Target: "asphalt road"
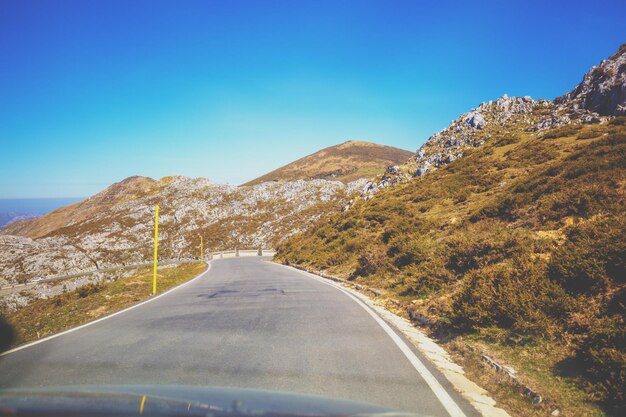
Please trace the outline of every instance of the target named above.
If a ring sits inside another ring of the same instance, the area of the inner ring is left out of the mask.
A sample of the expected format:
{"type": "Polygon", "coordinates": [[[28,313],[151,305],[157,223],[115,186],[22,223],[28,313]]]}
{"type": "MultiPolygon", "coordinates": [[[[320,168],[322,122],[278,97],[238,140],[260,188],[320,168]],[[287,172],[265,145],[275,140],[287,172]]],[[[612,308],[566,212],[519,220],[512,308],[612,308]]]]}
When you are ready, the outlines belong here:
{"type": "MultiPolygon", "coordinates": [[[[63,335],[0,357],[0,388],[90,384],[183,384],[265,389],[321,395],[371,403],[434,416],[449,416],[447,411],[420,374],[374,318],[360,305],[343,292],[296,271],[256,258],[213,260],[210,272],[161,297],[123,313],[63,335]]],[[[411,348],[426,365],[467,417],[476,415],[474,409],[462,399],[419,353],[411,348]]]]}

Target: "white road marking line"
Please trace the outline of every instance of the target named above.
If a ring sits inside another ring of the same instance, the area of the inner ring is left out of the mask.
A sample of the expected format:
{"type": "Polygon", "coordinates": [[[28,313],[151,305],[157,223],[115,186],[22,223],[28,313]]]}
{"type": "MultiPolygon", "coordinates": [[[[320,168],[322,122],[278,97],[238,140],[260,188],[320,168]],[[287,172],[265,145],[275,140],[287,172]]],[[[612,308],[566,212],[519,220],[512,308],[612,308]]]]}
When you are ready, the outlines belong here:
{"type": "Polygon", "coordinates": [[[332,287],[341,291],[353,300],[372,316],[377,323],[378,323],[394,342],[417,371],[422,377],[451,417],[467,417],[458,405],[445,389],[409,347],[393,330],[384,320],[364,303],[352,294],[337,284],[334,283],[310,273],[284,265],[276,264],[282,266],[292,269],[310,278],[332,287]]]}
{"type": "Polygon", "coordinates": [[[164,296],[173,291],[183,287],[199,279],[209,272],[211,268],[211,261],[209,261],[207,270],[196,277],[186,282],[168,290],[165,292],[134,305],[119,311],[84,324],[46,337],[42,339],[22,345],[2,353],[0,353],[0,357],[44,342],[61,336],[78,330],[116,316],[139,307],[164,296]]]}

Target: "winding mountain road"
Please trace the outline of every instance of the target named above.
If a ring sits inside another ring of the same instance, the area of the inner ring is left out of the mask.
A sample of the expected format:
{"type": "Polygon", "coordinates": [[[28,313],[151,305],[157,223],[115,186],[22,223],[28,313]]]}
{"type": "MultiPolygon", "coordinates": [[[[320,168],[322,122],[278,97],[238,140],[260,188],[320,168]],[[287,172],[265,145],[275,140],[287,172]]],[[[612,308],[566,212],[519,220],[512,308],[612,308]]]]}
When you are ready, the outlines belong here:
{"type": "MultiPolygon", "coordinates": [[[[210,271],[166,294],[122,313],[45,341],[0,356],[0,388],[32,387],[87,384],[173,384],[223,386],[296,392],[366,402],[434,416],[477,416],[476,411],[450,387],[449,383],[412,347],[403,351],[370,310],[339,289],[292,269],[277,265],[260,258],[237,258],[212,261],[210,271]],[[411,354],[425,365],[449,398],[447,403],[434,393],[432,379],[428,382],[410,359],[411,354]]],[[[400,334],[392,330],[403,341],[410,346],[400,334]]]]}

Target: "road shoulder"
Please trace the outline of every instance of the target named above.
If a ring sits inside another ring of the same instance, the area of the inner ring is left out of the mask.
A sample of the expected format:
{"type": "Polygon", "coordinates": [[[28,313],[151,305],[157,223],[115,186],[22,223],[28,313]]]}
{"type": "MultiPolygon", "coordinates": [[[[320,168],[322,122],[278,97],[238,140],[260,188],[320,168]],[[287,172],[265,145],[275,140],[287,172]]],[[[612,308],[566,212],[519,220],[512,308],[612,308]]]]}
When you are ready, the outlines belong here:
{"type": "MultiPolygon", "coordinates": [[[[469,402],[482,417],[511,417],[506,411],[496,406],[496,402],[487,391],[467,378],[462,367],[452,361],[448,353],[432,339],[417,329],[407,320],[376,304],[374,300],[366,295],[348,286],[324,277],[291,266],[275,263],[276,265],[296,271],[303,275],[333,287],[351,297],[356,302],[360,302],[387,324],[397,333],[401,334],[410,343],[413,348],[418,350],[430,363],[465,400],[469,402]]],[[[441,401],[451,415],[462,415],[452,406],[441,401]]],[[[433,390],[437,396],[437,387],[433,390]]],[[[423,378],[424,373],[420,372],[423,378]]]]}
{"type": "MultiPolygon", "coordinates": [[[[4,352],[0,353],[0,357],[47,341],[92,325],[119,315],[134,309],[158,299],[176,290],[185,286],[206,275],[211,269],[210,261],[207,266],[202,272],[198,273],[193,269],[182,275],[169,280],[164,291],[140,300],[141,301],[126,303],[116,307],[107,312],[100,312],[99,316],[92,320],[80,321],[72,323],[63,330],[54,332],[54,333],[32,341],[26,340],[22,344],[4,352]],[[194,275],[188,276],[190,272],[194,275]]],[[[151,287],[151,272],[147,278],[143,277],[147,281],[143,287],[151,287]]],[[[42,302],[49,303],[54,307],[55,298],[59,296],[46,300],[39,300],[42,302]]],[[[48,317],[49,320],[58,320],[58,317],[48,317]]],[[[24,308],[33,308],[39,306],[33,305],[24,308]]],[[[81,302],[85,300],[79,297],[77,301],[81,302]]],[[[20,314],[28,313],[25,311],[17,313],[20,314]]],[[[149,289],[145,289],[145,293],[149,293],[149,289]]],[[[101,299],[102,294],[96,293],[101,299]]],[[[119,284],[119,282],[114,282],[113,285],[119,284]]],[[[105,299],[108,294],[104,294],[105,299]]],[[[8,317],[10,322],[12,317],[8,317]]]]}

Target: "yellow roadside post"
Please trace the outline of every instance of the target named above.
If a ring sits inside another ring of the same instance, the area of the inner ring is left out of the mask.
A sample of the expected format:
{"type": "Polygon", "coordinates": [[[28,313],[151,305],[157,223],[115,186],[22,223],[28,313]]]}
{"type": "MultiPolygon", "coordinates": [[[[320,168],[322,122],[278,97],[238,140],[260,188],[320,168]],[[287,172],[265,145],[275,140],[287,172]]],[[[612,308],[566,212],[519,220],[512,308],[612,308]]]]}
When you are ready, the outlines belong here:
{"type": "Polygon", "coordinates": [[[202,263],[203,259],[203,236],[200,236],[200,259],[199,257],[200,263],[202,263]]]}
{"type": "Polygon", "coordinates": [[[156,294],[157,284],[157,275],[158,253],[158,226],[159,212],[159,208],[158,203],[155,207],[155,218],[154,241],[154,250],[153,273],[153,288],[152,295],[156,294]]]}

